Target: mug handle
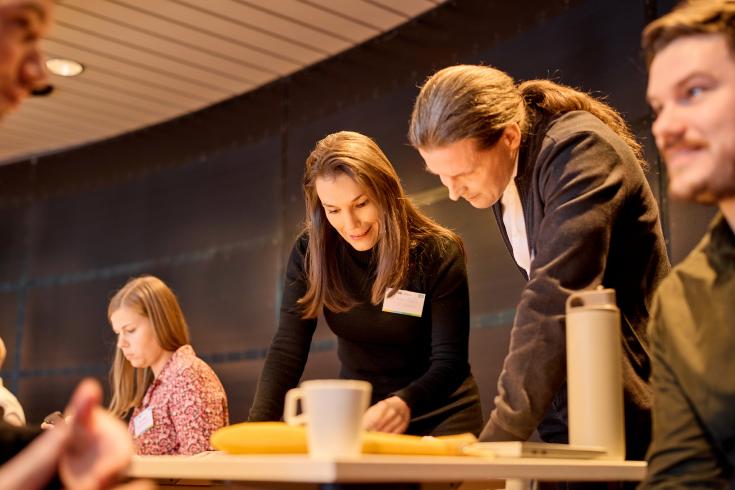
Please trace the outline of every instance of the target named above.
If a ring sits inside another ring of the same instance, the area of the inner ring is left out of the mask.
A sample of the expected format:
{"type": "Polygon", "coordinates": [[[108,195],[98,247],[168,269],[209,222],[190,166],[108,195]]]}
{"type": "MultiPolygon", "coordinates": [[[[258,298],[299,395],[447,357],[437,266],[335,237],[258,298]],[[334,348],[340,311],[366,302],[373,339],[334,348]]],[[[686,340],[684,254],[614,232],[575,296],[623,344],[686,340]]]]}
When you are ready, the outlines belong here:
{"type": "Polygon", "coordinates": [[[306,414],[302,412],[303,413],[297,415],[297,403],[299,400],[303,400],[304,394],[302,388],[293,388],[288,391],[285,398],[284,413],[284,421],[289,425],[301,425],[306,423],[306,414]]]}

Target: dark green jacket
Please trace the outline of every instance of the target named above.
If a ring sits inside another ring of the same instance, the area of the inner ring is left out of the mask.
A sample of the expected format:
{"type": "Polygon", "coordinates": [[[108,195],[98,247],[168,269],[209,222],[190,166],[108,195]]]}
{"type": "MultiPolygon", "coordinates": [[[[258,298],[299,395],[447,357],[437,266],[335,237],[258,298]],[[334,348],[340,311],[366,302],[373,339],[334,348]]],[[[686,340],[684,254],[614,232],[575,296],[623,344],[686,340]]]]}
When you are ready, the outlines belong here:
{"type": "Polygon", "coordinates": [[[654,406],[653,413],[654,435],[649,456],[649,475],[642,488],[734,488],[733,470],[735,463],[735,236],[722,215],[718,215],[703,239],[684,261],[675,268],[656,293],[649,329],[653,360],[652,384],[654,391],[654,406]]]}

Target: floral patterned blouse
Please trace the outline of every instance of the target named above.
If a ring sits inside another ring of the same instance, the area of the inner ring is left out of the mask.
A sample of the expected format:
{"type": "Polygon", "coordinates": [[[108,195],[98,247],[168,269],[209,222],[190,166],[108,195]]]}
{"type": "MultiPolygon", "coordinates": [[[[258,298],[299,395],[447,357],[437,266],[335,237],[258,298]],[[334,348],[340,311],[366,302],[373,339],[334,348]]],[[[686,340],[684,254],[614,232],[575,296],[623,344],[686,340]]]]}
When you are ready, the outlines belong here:
{"type": "Polygon", "coordinates": [[[204,361],[198,358],[190,345],[185,345],[177,349],[148,388],[140,406],[136,407],[130,420],[129,430],[134,439],[137,454],[148,455],[170,455],[177,454],[188,455],[210,450],[210,436],[216,430],[228,424],[228,406],[225,391],[216,374],[204,361]]]}

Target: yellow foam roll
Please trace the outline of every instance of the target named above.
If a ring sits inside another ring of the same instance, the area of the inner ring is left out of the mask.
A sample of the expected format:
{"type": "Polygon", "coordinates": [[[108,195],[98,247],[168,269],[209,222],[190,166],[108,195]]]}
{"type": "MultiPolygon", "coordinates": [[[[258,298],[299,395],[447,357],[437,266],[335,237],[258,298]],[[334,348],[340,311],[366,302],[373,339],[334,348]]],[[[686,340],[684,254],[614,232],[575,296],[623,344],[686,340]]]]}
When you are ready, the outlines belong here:
{"type": "MultiPolygon", "coordinates": [[[[236,424],[220,429],[213,434],[211,442],[214,448],[232,454],[267,454],[278,453],[303,454],[307,452],[307,437],[305,428],[301,426],[290,426],[282,422],[253,422],[236,424]]],[[[375,454],[438,455],[462,455],[461,448],[466,444],[476,442],[476,438],[471,434],[435,437],[425,437],[406,435],[368,432],[363,435],[363,452],[375,454]]]]}
{"type": "Polygon", "coordinates": [[[303,426],[290,426],[282,422],[248,422],[231,425],[217,430],[211,437],[212,447],[233,454],[302,453],[307,453],[307,440],[306,431],[303,426]]]}
{"type": "Polygon", "coordinates": [[[461,455],[463,446],[467,444],[477,442],[477,440],[473,435],[468,433],[451,436],[426,437],[398,434],[391,434],[375,432],[368,432],[363,435],[363,453],[382,454],[427,455],[461,455]]]}

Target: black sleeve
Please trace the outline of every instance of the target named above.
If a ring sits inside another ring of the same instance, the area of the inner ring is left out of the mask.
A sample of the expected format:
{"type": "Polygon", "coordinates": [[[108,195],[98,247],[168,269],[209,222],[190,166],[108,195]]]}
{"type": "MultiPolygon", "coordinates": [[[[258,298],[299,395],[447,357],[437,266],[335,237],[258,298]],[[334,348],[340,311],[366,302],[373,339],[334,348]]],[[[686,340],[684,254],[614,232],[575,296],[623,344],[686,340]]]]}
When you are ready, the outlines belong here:
{"type": "Polygon", "coordinates": [[[0,419],[0,464],[3,464],[13,457],[22,450],[43,432],[39,427],[33,427],[29,426],[19,427],[8,424],[0,419]]]}
{"type": "Polygon", "coordinates": [[[482,440],[527,439],[538,425],[566,378],[565,339],[564,319],[566,298],[574,291],[594,288],[602,283],[610,248],[612,225],[625,201],[625,172],[638,165],[632,155],[621,155],[602,135],[592,132],[582,132],[570,135],[560,142],[554,142],[540,153],[536,164],[539,192],[544,205],[544,216],[537,231],[535,255],[532,259],[529,279],[521,294],[511,332],[510,346],[498,382],[498,395],[495,400],[495,407],[481,436],[482,440]]]}
{"type": "MultiPolygon", "coordinates": [[[[39,426],[25,426],[19,427],[8,424],[0,419],[0,465],[4,464],[15,456],[33,441],[37,437],[44,432],[39,426]]],[[[45,486],[45,490],[57,490],[63,488],[60,478],[56,470],[45,486]]]]}
{"type": "Polygon", "coordinates": [[[297,385],[302,375],[308,357],[311,341],[317,323],[316,319],[301,319],[302,310],[297,301],[305,294],[307,287],[304,264],[304,257],[308,240],[303,236],[298,239],[291,252],[285,278],[278,329],[271,343],[257,387],[254,402],[249,413],[248,421],[272,421],[281,419],[286,392],[297,385]]]}
{"type": "Polygon", "coordinates": [[[425,267],[424,273],[432,283],[428,290],[427,298],[431,303],[423,308],[430,310],[431,320],[431,344],[430,367],[423,375],[395,394],[404,400],[412,410],[412,414],[421,414],[438,405],[438,401],[445,400],[457,389],[469,374],[468,355],[469,327],[469,295],[465,259],[458,244],[451,240],[444,250],[434,250],[430,269],[425,267]]]}

